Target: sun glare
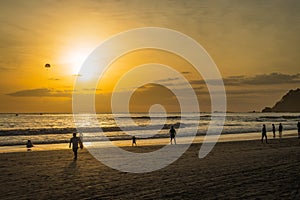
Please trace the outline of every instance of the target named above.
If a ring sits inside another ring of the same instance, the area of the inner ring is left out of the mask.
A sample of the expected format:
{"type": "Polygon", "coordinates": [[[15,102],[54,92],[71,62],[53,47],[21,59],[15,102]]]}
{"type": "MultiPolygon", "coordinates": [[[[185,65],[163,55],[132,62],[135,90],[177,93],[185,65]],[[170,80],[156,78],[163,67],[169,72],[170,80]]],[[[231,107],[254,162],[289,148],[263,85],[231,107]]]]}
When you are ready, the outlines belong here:
{"type": "Polygon", "coordinates": [[[61,62],[62,62],[67,66],[67,70],[66,68],[68,74],[76,75],[79,74],[80,69],[83,63],[88,56],[92,50],[92,48],[82,46],[69,49],[69,51],[68,52],[67,50],[65,55],[63,55],[61,62]]]}

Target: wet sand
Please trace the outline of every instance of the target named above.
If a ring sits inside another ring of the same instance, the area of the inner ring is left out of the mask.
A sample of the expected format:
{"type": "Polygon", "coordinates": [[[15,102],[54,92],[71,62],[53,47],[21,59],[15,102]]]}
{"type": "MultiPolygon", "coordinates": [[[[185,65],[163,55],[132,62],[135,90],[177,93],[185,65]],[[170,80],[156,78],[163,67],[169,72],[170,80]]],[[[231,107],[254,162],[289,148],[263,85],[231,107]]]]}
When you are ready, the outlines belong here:
{"type": "MultiPolygon", "coordinates": [[[[294,137],[293,138],[269,140],[269,144],[263,144],[258,140],[227,142],[218,143],[205,159],[198,159],[198,152],[201,144],[193,144],[183,156],[167,167],[160,170],[148,173],[136,174],[122,172],[109,168],[98,161],[85,149],[81,150],[77,161],[73,161],[71,150],[61,150],[39,151],[4,153],[0,153],[0,199],[300,199],[300,140],[294,137]]],[[[140,152],[145,152],[157,149],[157,146],[151,145],[150,146],[124,147],[131,151],[140,152]]]]}
{"type": "MultiPolygon", "coordinates": [[[[261,137],[261,133],[236,133],[234,134],[223,134],[218,138],[218,142],[244,141],[249,140],[256,140],[261,137]]],[[[43,144],[34,144],[34,148],[31,149],[34,151],[39,151],[60,150],[64,150],[68,149],[69,144],[65,143],[43,144]]],[[[170,142],[170,138],[161,138],[145,139],[137,138],[137,142],[138,146],[168,145],[170,142]]],[[[21,152],[26,152],[25,142],[24,145],[0,146],[0,153],[21,152]]],[[[112,142],[117,146],[126,147],[131,146],[131,140],[116,140],[112,142]]],[[[284,133],[283,138],[297,137],[296,130],[285,130],[284,133]]],[[[184,144],[189,143],[186,141],[190,141],[190,138],[186,137],[177,137],[177,144],[184,144]]],[[[93,142],[93,146],[94,145],[100,148],[104,148],[108,146],[106,141],[101,142],[93,142]]],[[[206,136],[195,136],[193,143],[202,143],[205,137],[206,136]]],[[[268,132],[267,134],[269,139],[272,139],[272,133],[268,132]]],[[[87,141],[84,146],[91,145],[87,141]]],[[[279,139],[278,136],[275,138],[279,139]]]]}

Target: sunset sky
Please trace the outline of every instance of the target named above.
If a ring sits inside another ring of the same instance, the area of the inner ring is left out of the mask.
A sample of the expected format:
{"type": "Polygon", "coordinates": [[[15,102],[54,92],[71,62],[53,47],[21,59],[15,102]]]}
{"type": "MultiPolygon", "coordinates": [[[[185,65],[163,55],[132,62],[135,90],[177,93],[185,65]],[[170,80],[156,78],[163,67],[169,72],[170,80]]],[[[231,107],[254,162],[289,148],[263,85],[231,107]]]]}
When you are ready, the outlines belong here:
{"type": "MultiPolygon", "coordinates": [[[[204,47],[217,65],[224,81],[227,95],[228,111],[259,111],[266,106],[272,106],[277,101],[289,90],[299,87],[300,79],[300,36],[300,2],[296,0],[233,0],[229,1],[225,0],[211,1],[207,0],[183,1],[165,1],[159,0],[149,1],[127,0],[115,1],[111,0],[107,1],[89,0],[84,1],[18,0],[1,0],[0,8],[0,112],[72,112],[72,93],[75,80],[78,76],[80,66],[85,59],[101,42],[113,35],[133,28],[150,27],[160,27],[172,29],[179,31],[191,37],[204,47]],[[46,63],[51,63],[51,68],[44,68],[46,63]]],[[[96,103],[102,105],[98,107],[98,112],[109,112],[111,90],[122,74],[138,65],[155,62],[169,65],[184,75],[189,81],[195,90],[199,100],[202,111],[209,111],[210,103],[206,88],[200,75],[196,73],[192,66],[183,59],[170,53],[150,49],[131,53],[115,61],[104,75],[96,91],[96,103]]],[[[145,111],[149,105],[157,102],[167,106],[167,110],[176,111],[177,102],[166,88],[155,85],[146,85],[135,92],[131,107],[133,111],[145,111]]],[[[165,74],[158,73],[157,79],[164,80],[165,84],[174,87],[178,85],[176,77],[169,77],[165,74]]],[[[129,85],[123,89],[131,90],[129,85]]]]}

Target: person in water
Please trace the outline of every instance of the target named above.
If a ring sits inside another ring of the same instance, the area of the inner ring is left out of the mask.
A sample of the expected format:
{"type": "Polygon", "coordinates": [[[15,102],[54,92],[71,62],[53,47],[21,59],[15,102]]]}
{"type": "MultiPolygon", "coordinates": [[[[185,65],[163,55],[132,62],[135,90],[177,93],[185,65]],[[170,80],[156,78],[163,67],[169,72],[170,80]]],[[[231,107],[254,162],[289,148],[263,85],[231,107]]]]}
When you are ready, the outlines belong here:
{"type": "Polygon", "coordinates": [[[72,144],[72,148],[74,155],[74,160],[77,160],[77,156],[78,146],[78,144],[81,150],[83,147],[82,141],[81,141],[80,137],[77,137],[75,132],[74,134],[73,132],[73,136],[70,140],[69,147],[70,149],[72,144]]]}
{"type": "Polygon", "coordinates": [[[262,136],[261,141],[263,144],[263,140],[264,136],[266,140],[266,143],[268,143],[267,140],[267,135],[266,126],[267,125],[263,124],[262,132],[262,136]]]}
{"type": "Polygon", "coordinates": [[[172,144],[173,139],[174,141],[175,145],[176,143],[176,137],[175,139],[176,135],[176,129],[175,131],[174,126],[171,126],[169,133],[170,133],[170,143],[172,144]]]}

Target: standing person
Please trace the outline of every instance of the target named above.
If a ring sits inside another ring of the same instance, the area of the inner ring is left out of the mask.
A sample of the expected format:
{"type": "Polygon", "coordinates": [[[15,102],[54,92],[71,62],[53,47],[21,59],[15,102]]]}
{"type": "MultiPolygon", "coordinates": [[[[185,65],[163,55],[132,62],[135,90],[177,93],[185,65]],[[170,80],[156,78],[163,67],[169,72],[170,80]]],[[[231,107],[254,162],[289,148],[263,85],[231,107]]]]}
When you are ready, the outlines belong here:
{"type": "Polygon", "coordinates": [[[69,148],[71,148],[71,144],[72,144],[72,148],[74,155],[74,160],[77,160],[77,156],[78,146],[79,145],[82,150],[83,147],[82,142],[80,138],[78,137],[76,137],[76,133],[73,133],[73,137],[70,139],[69,148]]]}
{"type": "Polygon", "coordinates": [[[279,138],[283,137],[282,136],[283,127],[281,123],[279,125],[279,138]]]}
{"type": "Polygon", "coordinates": [[[27,151],[31,151],[31,149],[33,146],[32,142],[30,141],[32,140],[28,140],[26,144],[27,150],[27,151]]]}
{"type": "Polygon", "coordinates": [[[132,138],[132,146],[135,146],[133,145],[137,146],[136,141],[136,137],[134,135],[132,138]]]}
{"type": "Polygon", "coordinates": [[[300,120],[297,125],[298,131],[298,137],[300,140],[300,120]]]}
{"type": "Polygon", "coordinates": [[[266,143],[268,143],[267,140],[267,135],[266,126],[267,125],[263,124],[262,132],[262,136],[261,141],[263,144],[263,140],[264,136],[266,139],[266,143]]]}
{"type": "Polygon", "coordinates": [[[169,132],[170,134],[170,141],[172,145],[172,141],[174,138],[174,142],[176,145],[176,137],[175,139],[176,135],[176,129],[175,131],[174,126],[171,126],[171,128],[169,132]]]}
{"type": "Polygon", "coordinates": [[[272,125],[273,138],[275,138],[275,135],[276,129],[274,124],[272,124],[272,125]]]}

